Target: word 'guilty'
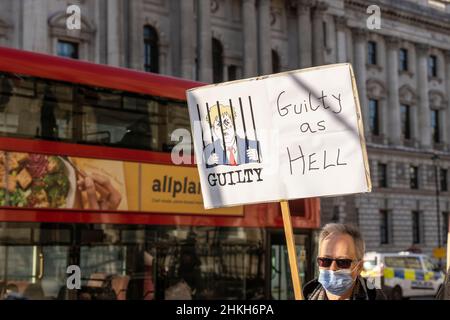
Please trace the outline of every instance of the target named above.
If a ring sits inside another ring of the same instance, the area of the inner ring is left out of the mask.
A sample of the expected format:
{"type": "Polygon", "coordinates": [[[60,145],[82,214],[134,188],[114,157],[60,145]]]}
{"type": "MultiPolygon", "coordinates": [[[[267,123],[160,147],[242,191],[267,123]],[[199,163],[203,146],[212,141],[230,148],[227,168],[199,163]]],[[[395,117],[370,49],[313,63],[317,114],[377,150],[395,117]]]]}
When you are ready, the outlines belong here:
{"type": "Polygon", "coordinates": [[[253,169],[236,170],[223,173],[212,173],[208,174],[208,181],[210,186],[217,186],[234,185],[242,183],[247,183],[264,181],[261,177],[262,168],[251,168],[253,169]]]}
{"type": "Polygon", "coordinates": [[[321,107],[326,110],[328,109],[336,114],[340,113],[342,110],[342,106],[341,95],[340,93],[336,95],[334,94],[329,95],[324,93],[322,89],[320,97],[316,98],[319,103],[312,103],[312,94],[310,91],[308,94],[308,99],[299,99],[299,103],[295,104],[291,102],[292,103],[280,103],[281,98],[285,93],[285,91],[280,92],[277,98],[277,108],[279,115],[283,117],[287,115],[292,111],[296,114],[300,114],[304,113],[317,111],[321,107]],[[337,108],[332,106],[336,106],[336,101],[338,105],[337,108]]]}
{"type": "Polygon", "coordinates": [[[292,159],[291,153],[288,147],[286,148],[288,153],[290,169],[290,174],[293,175],[293,162],[300,160],[299,162],[302,173],[302,175],[305,175],[306,171],[323,170],[333,167],[342,166],[348,165],[340,159],[340,155],[341,151],[339,147],[335,153],[327,152],[327,150],[324,150],[322,160],[317,153],[313,153],[306,155],[303,152],[302,148],[299,144],[298,147],[300,156],[292,159]],[[326,160],[328,156],[328,161],[326,160]]]}

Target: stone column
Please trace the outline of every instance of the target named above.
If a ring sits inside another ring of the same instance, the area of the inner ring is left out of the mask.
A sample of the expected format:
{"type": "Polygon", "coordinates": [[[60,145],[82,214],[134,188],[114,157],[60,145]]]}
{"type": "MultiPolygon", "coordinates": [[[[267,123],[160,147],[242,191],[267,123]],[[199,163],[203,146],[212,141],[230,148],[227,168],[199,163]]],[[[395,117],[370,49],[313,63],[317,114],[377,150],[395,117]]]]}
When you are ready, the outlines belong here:
{"type": "Polygon", "coordinates": [[[310,1],[300,0],[297,5],[298,32],[299,38],[299,44],[300,68],[306,68],[312,66],[312,51],[311,18],[311,5],[310,1]]]}
{"type": "Polygon", "coordinates": [[[272,73],[271,33],[270,8],[271,0],[258,0],[259,6],[258,33],[259,55],[259,74],[263,75],[272,73]]]}
{"type": "MultiPolygon", "coordinates": [[[[22,3],[23,12],[22,27],[22,42],[24,50],[46,53],[50,53],[48,43],[49,43],[47,15],[48,13],[48,1],[43,2],[30,0],[24,0],[22,3]]],[[[54,52],[56,55],[56,48],[54,48],[54,52]]]]}
{"type": "MultiPolygon", "coordinates": [[[[443,127],[445,130],[444,135],[445,133],[446,140],[449,144],[450,142],[450,130],[446,127],[450,126],[450,112],[449,107],[450,109],[450,51],[446,51],[445,56],[445,63],[446,73],[445,71],[446,78],[446,82],[447,102],[447,107],[445,111],[445,123],[443,127]]],[[[449,150],[450,146],[447,146],[447,150],[449,150]]]]}
{"type": "Polygon", "coordinates": [[[10,36],[9,37],[9,41],[6,39],[4,39],[4,43],[8,44],[14,48],[23,49],[23,24],[22,20],[24,12],[23,11],[23,1],[12,1],[11,4],[11,9],[10,18],[12,21],[16,21],[16,25],[12,28],[8,30],[3,29],[4,38],[6,36],[6,32],[9,32],[10,36]]]}
{"type": "Polygon", "coordinates": [[[418,80],[417,84],[419,100],[418,116],[420,132],[420,142],[423,147],[431,147],[432,141],[431,132],[430,113],[428,93],[428,54],[429,46],[422,44],[416,44],[417,54],[417,73],[418,75],[417,80],[418,80]]]}
{"type": "Polygon", "coordinates": [[[181,51],[181,74],[183,78],[190,79],[195,79],[195,44],[192,37],[195,33],[194,14],[194,4],[193,0],[184,0],[180,2],[180,17],[181,51]]]}
{"type": "Polygon", "coordinates": [[[369,137],[369,115],[367,103],[367,93],[366,82],[367,78],[366,67],[366,31],[362,29],[353,29],[354,51],[354,61],[355,75],[358,89],[359,99],[360,100],[364,129],[366,137],[369,137]]]}
{"type": "Polygon", "coordinates": [[[107,59],[106,52],[107,44],[106,40],[107,34],[107,5],[106,0],[95,1],[95,21],[98,21],[97,27],[97,31],[95,35],[95,63],[100,64],[107,64],[107,59]]]}
{"type": "Polygon", "coordinates": [[[228,66],[224,61],[223,65],[223,69],[222,67],[223,73],[223,79],[224,83],[226,81],[228,81],[228,66]]]}
{"type": "Polygon", "coordinates": [[[388,109],[389,141],[393,144],[398,146],[401,142],[401,129],[399,95],[398,88],[399,90],[398,67],[398,51],[399,39],[392,37],[386,37],[387,55],[387,73],[388,95],[388,109]]]}
{"type": "MultiPolygon", "coordinates": [[[[379,96],[375,98],[378,99],[379,105],[379,109],[380,117],[381,121],[379,125],[380,127],[380,132],[383,139],[382,138],[382,143],[385,144],[389,143],[391,141],[390,136],[390,128],[391,124],[390,117],[391,111],[389,107],[390,106],[389,99],[389,95],[388,97],[384,96],[379,96]]],[[[369,93],[368,96],[369,98],[369,93]]],[[[400,128],[399,129],[401,132],[400,128]]]]}
{"type": "Polygon", "coordinates": [[[327,28],[325,33],[326,37],[325,42],[326,45],[324,49],[325,57],[324,63],[337,63],[337,31],[336,22],[332,15],[330,18],[332,18],[327,20],[327,16],[325,16],[326,28],[327,28]]]}
{"type": "Polygon", "coordinates": [[[213,71],[212,66],[212,42],[211,23],[210,19],[211,15],[211,11],[210,0],[201,0],[197,2],[198,8],[197,12],[198,22],[198,52],[199,74],[199,80],[203,82],[211,83],[213,71]]]}
{"type": "Polygon", "coordinates": [[[313,46],[313,65],[317,66],[324,64],[324,56],[325,52],[324,41],[324,34],[323,17],[324,13],[328,6],[325,2],[318,2],[316,6],[313,11],[313,32],[314,36],[312,44],[313,46]]]}
{"type": "Polygon", "coordinates": [[[111,0],[106,2],[107,6],[107,64],[114,66],[123,66],[123,54],[121,49],[123,48],[123,40],[121,36],[122,19],[122,15],[121,0],[111,0]]]}
{"type": "MultiPolygon", "coordinates": [[[[134,69],[139,70],[144,70],[144,25],[145,23],[143,17],[144,12],[143,8],[144,4],[140,1],[130,1],[125,4],[129,6],[129,17],[125,17],[124,23],[128,23],[128,28],[129,32],[127,42],[128,40],[128,44],[129,54],[127,61],[128,66],[134,69]]],[[[159,59],[159,73],[165,73],[166,62],[159,59]]],[[[161,45],[161,38],[160,43],[161,45]]]]}
{"type": "Polygon", "coordinates": [[[243,0],[242,3],[243,42],[244,56],[244,65],[243,63],[244,72],[243,76],[246,78],[254,76],[257,74],[257,43],[255,40],[257,36],[256,19],[256,15],[255,0],[243,0]]]}
{"type": "Polygon", "coordinates": [[[336,59],[338,63],[343,63],[348,62],[347,51],[346,29],[347,25],[347,20],[345,17],[341,16],[336,16],[335,18],[336,32],[336,44],[337,48],[336,53],[336,59]]]}
{"type": "Polygon", "coordinates": [[[161,74],[165,74],[169,75],[170,73],[171,68],[169,56],[169,47],[167,43],[160,43],[159,46],[159,73],[161,74]]]}

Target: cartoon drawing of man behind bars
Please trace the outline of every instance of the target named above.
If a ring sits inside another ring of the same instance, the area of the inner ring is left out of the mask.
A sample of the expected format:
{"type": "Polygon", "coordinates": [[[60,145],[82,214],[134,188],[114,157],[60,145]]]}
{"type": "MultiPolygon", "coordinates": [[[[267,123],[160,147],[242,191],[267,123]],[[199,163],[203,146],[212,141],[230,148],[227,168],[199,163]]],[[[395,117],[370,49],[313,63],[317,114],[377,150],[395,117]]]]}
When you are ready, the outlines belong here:
{"type": "Polygon", "coordinates": [[[207,165],[209,167],[219,164],[220,165],[225,165],[236,166],[242,164],[254,162],[260,162],[260,156],[258,148],[258,141],[243,138],[236,134],[235,128],[237,121],[236,114],[230,106],[219,104],[219,108],[217,105],[213,105],[209,110],[210,121],[208,120],[212,127],[213,142],[205,146],[204,153],[207,165]],[[226,151],[224,153],[224,145],[226,151]]]}

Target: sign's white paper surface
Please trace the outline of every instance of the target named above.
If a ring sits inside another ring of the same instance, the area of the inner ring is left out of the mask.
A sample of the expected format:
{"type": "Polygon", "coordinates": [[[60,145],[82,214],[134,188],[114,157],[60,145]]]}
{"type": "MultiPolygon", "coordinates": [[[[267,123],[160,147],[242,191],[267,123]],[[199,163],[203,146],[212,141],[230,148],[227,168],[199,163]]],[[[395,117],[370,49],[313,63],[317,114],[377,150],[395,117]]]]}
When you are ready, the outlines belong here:
{"type": "Polygon", "coordinates": [[[195,155],[199,171],[205,208],[209,208],[301,198],[370,192],[371,186],[356,87],[349,64],[339,64],[278,74],[266,77],[249,79],[196,88],[187,92],[188,104],[194,138],[195,155]]]}

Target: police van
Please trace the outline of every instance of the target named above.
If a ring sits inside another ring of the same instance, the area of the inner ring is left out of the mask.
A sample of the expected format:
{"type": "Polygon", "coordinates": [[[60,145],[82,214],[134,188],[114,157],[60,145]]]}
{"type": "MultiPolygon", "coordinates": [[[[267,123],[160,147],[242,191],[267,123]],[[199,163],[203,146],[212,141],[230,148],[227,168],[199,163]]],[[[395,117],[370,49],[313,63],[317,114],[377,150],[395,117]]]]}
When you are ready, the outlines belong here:
{"type": "Polygon", "coordinates": [[[394,253],[387,253],[367,252],[364,257],[364,263],[361,275],[366,278],[377,287],[381,287],[390,299],[399,300],[404,298],[417,297],[435,296],[444,281],[445,274],[434,265],[427,255],[406,252],[394,253]]]}

